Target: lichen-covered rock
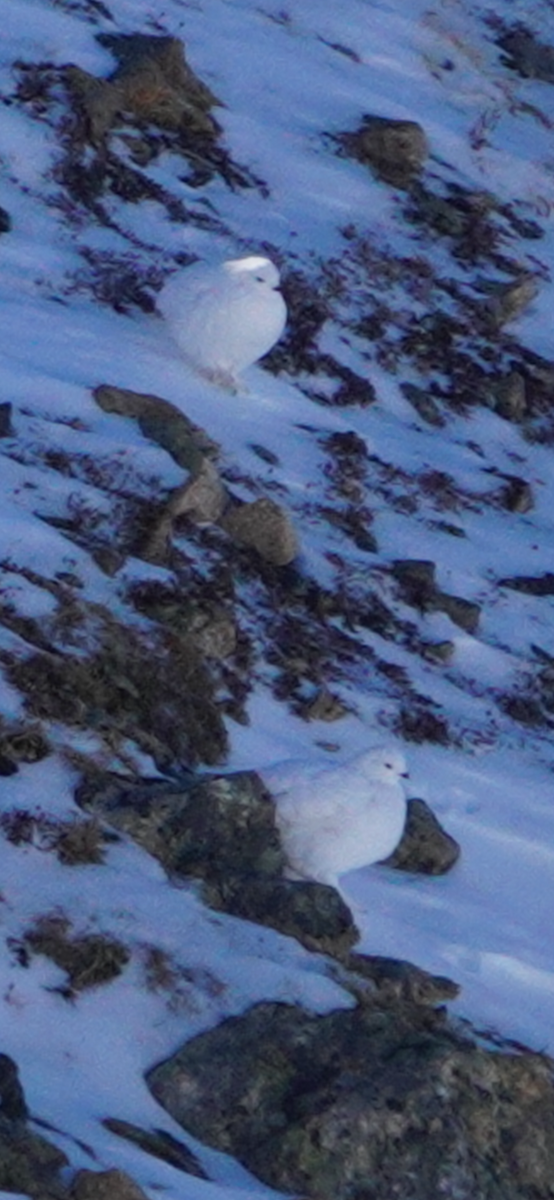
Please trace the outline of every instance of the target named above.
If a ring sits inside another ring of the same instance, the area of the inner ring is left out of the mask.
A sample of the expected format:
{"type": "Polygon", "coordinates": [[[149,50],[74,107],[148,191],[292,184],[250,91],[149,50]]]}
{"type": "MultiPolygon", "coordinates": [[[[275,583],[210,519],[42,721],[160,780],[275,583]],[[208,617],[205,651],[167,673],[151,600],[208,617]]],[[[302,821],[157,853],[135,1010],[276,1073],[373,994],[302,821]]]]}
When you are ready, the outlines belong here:
{"type": "Polygon", "coordinates": [[[194,1136],[238,1158],[265,1183],[277,1189],[336,1200],[388,1200],[393,1196],[418,1200],[531,1200],[549,1200],[554,1194],[554,1091],[551,1062],[537,1055],[509,1056],[481,1049],[449,1029],[442,1012],[408,1002],[382,1004],[378,996],[355,1009],[317,1017],[283,1004],[261,1004],[188,1043],[172,1058],[150,1071],[146,1079],[156,1099],[194,1136]]]}

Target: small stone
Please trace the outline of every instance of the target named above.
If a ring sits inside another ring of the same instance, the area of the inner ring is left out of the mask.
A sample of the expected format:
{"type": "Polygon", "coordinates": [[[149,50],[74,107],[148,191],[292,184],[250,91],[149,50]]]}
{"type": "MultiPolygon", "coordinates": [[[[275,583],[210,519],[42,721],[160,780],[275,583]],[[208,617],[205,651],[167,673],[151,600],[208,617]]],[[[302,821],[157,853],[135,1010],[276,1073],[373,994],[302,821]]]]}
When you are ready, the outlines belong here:
{"type": "Polygon", "coordinates": [[[125,555],[115,547],[105,545],[96,548],[92,552],[92,557],[103,573],[110,578],[115,576],[125,562],[125,555]]]}
{"type": "Polygon", "coordinates": [[[524,515],[534,508],[534,497],[531,485],[522,479],[514,476],[510,478],[502,492],[500,498],[503,507],[512,512],[524,515]]]}
{"type": "Polygon", "coordinates": [[[433,602],[437,591],[435,581],[436,564],[430,560],[416,560],[395,560],[391,566],[392,575],[397,580],[402,598],[407,604],[422,611],[434,606],[433,602]]]}
{"type": "Polygon", "coordinates": [[[96,1172],[86,1169],[78,1171],[73,1181],[71,1192],[72,1200],[147,1200],[146,1194],[132,1178],[125,1172],[119,1169],[114,1168],[109,1170],[96,1172]]]}
{"type": "Polygon", "coordinates": [[[431,643],[427,642],[423,644],[422,649],[423,656],[430,661],[442,663],[450,661],[455,651],[455,644],[451,641],[446,640],[436,643],[431,643]]]}
{"type": "Polygon", "coordinates": [[[494,411],[506,420],[515,421],[521,421],[527,413],[526,387],[524,377],[518,372],[514,371],[492,383],[487,394],[487,401],[494,411]]]}
{"type": "Polygon", "coordinates": [[[446,832],[426,802],[421,799],[409,799],[408,810],[404,834],[398,847],[386,861],[388,865],[399,870],[431,875],[442,875],[449,871],[455,864],[460,856],[460,847],[453,837],[446,832]]]}
{"type": "Polygon", "coordinates": [[[429,152],[429,147],[426,135],[421,125],[415,121],[386,118],[370,115],[365,117],[362,125],[358,131],[344,136],[343,142],[347,149],[360,161],[367,164],[374,169],[377,175],[387,182],[399,188],[406,188],[412,180],[421,170],[429,152]]]}
{"type": "Polygon", "coordinates": [[[11,421],[12,406],[10,402],[5,402],[0,404],[0,438],[9,437],[14,437],[14,430],[11,421]]]}
{"type": "Polygon", "coordinates": [[[332,722],[343,718],[349,711],[340,699],[324,687],[317,694],[314,699],[306,704],[302,711],[302,716],[308,720],[319,720],[327,722],[332,722]]]}
{"type": "Polygon", "coordinates": [[[222,526],[233,539],[256,550],[265,561],[281,566],[290,564],[297,555],[299,550],[298,540],[290,519],[284,509],[272,500],[267,498],[262,498],[252,502],[234,506],[223,518],[221,522],[222,526]]]}

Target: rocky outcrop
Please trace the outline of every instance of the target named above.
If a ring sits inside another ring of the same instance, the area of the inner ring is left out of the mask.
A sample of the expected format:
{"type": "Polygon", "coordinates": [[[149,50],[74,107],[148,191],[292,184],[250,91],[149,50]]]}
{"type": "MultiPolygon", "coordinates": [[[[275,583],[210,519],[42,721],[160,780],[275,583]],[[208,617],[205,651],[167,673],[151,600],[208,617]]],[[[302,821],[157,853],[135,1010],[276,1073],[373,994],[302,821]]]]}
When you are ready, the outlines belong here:
{"type": "Polygon", "coordinates": [[[185,60],[183,44],[177,38],[143,35],[100,34],[98,40],[119,59],[119,66],[108,80],[99,79],[77,66],[68,66],[65,71],[65,79],[79,113],[86,122],[89,138],[95,144],[101,143],[116,122],[125,114],[131,114],[137,124],[150,123],[163,129],[215,139],[220,130],[209,110],[219,102],[210,90],[194,73],[185,60]]]}
{"type": "Polygon", "coordinates": [[[236,1156],[265,1183],[280,1190],[337,1200],[390,1200],[391,1195],[423,1200],[439,1196],[454,1200],[546,1200],[554,1195],[554,1093],[551,1064],[538,1055],[508,1056],[481,1049],[452,1031],[441,1012],[401,999],[384,1005],[378,995],[354,1009],[318,1017],[288,1005],[261,1004],[190,1042],[146,1077],[154,1096],[192,1135],[236,1156]]]}

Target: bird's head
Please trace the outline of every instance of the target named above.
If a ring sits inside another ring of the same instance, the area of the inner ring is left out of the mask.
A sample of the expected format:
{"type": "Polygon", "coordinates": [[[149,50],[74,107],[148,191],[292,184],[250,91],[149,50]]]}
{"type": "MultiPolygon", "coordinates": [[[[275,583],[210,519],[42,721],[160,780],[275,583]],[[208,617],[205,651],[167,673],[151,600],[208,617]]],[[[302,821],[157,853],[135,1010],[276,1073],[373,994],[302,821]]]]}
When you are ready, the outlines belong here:
{"type": "Polygon", "coordinates": [[[399,779],[408,777],[407,765],[403,753],[394,747],[379,747],[369,751],[364,757],[364,768],[369,775],[393,782],[399,779]]]}
{"type": "Polygon", "coordinates": [[[224,265],[229,274],[236,277],[249,277],[253,280],[275,289],[279,287],[280,277],[278,269],[272,261],[262,256],[250,256],[240,259],[227,261],[224,265]]]}

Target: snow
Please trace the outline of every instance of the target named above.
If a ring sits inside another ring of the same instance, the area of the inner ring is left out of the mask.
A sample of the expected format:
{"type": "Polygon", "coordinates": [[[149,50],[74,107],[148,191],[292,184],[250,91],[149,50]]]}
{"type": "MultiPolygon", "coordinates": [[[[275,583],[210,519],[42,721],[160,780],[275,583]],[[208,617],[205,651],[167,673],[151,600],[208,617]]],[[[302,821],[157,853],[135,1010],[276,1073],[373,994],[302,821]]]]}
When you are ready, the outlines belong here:
{"type": "MultiPolygon", "coordinates": [[[[435,560],[438,587],[483,605],[478,632],[466,634],[443,613],[416,614],[397,600],[398,610],[430,640],[450,639],[455,647],[448,665],[434,665],[370,630],[358,632],[360,644],[409,673],[413,690],[436,702],[457,732],[448,746],[406,743],[411,795],[424,797],[463,849],[460,863],[446,878],[422,878],[369,866],[341,880],[361,930],[360,950],[409,960],[457,980],[462,990],[450,1011],[484,1029],[554,1054],[554,943],[551,935],[554,862],[554,750],[551,729],[516,725],[495,702],[501,691],[517,692],[540,666],[533,645],[554,656],[554,600],[496,587],[499,577],[551,571],[554,499],[551,447],[526,440],[520,429],[481,406],[449,415],[442,430],[426,425],[398,389],[409,370],[389,373],[372,346],[329,321],[319,345],[373,380],[376,404],[343,410],[314,403],[294,382],[256,366],[245,372],[249,390],[232,397],[189,372],[159,319],[136,308],[121,314],[95,298],[83,275],[84,251],[101,249],[166,273],[178,252],[213,259],[265,252],[317,282],[320,262],[335,261],[348,285],[344,305],[369,302],[346,261],[345,225],[355,226],[378,247],[406,260],[419,254],[441,274],[471,279],[446,253],[440,240],[403,220],[403,196],[336,151],[330,139],[358,123],[365,112],[419,120],[430,138],[433,176],[495,195],[544,229],[542,240],[517,241],[518,264],[541,274],[539,296],[509,330],[532,351],[552,355],[553,177],[550,145],[554,90],[539,81],[523,80],[504,65],[486,20],[492,4],[468,0],[446,3],[297,0],[289,14],[277,3],[248,0],[111,0],[112,19],[87,13],[87,6],[20,0],[2,14],[0,197],[14,224],[0,239],[0,399],[12,402],[14,436],[0,440],[0,601],[3,609],[39,622],[55,609],[54,597],[32,574],[50,582],[72,572],[87,599],[132,620],[123,598],[129,580],[166,578],[165,570],[129,558],[116,578],[104,575],[86,550],[48,522],[80,507],[109,527],[114,505],[135,493],[153,503],[182,481],[183,474],[167,453],[143,436],[134,421],[100,411],[91,394],[101,382],[157,394],[181,408],[223,446],[224,468],[237,474],[236,494],[252,499],[246,478],[289,508],[301,534],[303,571],[330,589],[345,575],[361,596],[369,586],[392,603],[388,565],[399,557],[435,560]],[[56,202],[59,141],[48,120],[13,102],[15,60],[71,63],[104,76],[114,65],[94,34],[112,30],[174,33],[185,40],[189,62],[225,105],[216,111],[229,153],[267,183],[268,190],[227,188],[217,178],[197,191],[182,179],[182,160],[167,152],[149,167],[150,176],[199,213],[207,196],[218,221],[214,230],[170,222],[161,203],[105,200],[119,231],[96,226],[90,212],[72,225],[56,202]],[[318,514],[328,495],[322,439],[349,430],[363,438],[371,455],[368,494],[379,551],[368,557],[318,514]],[[505,475],[522,475],[534,487],[535,507],[525,515],[510,513],[487,501],[505,475]],[[428,470],[450,474],[459,503],[449,511],[413,483],[428,470]],[[417,496],[416,513],[394,504],[381,467],[405,472],[405,493],[417,496]],[[268,465],[251,448],[260,442],[279,459],[268,465]],[[66,455],[66,472],[49,469],[52,454],[66,455]],[[454,538],[439,522],[457,526],[466,536],[454,538]]],[[[153,1102],[142,1073],[196,1033],[264,998],[302,1002],[317,1013],[352,1002],[316,959],[287,937],[205,909],[192,886],[174,886],[154,860],[125,839],[111,845],[104,865],[68,868],[38,845],[15,846],[0,839],[2,1051],[16,1059],[31,1112],[54,1125],[75,1166],[122,1166],[152,1195],[182,1196],[182,1175],[111,1135],[100,1123],[106,1115],[165,1129],[193,1147],[212,1180],[185,1179],[190,1200],[238,1200],[245,1193],[273,1195],[237,1164],[195,1143],[153,1102]],[[131,963],[117,980],[68,1002],[58,992],[64,973],[39,955],[24,969],[12,950],[33,920],[52,911],[69,915],[77,933],[98,930],[120,938],[131,951],[131,963]],[[149,945],[162,948],[176,968],[173,995],[147,986],[144,963],[149,945]],[[94,1147],[94,1161],[74,1139],[94,1147]]],[[[248,702],[249,726],[229,722],[230,753],[224,769],[263,768],[289,757],[336,764],[385,739],[397,705],[362,657],[336,688],[352,709],[341,722],[305,722],[274,697],[263,671],[248,702]]],[[[74,771],[61,753],[0,780],[1,810],[30,809],[63,819],[73,814],[74,771]]],[[[540,4],[494,0],[493,9],[503,20],[533,22],[542,41],[554,41],[554,12],[540,4]]],[[[17,690],[0,673],[0,710],[9,720],[22,711],[17,690]]],[[[57,746],[94,747],[97,735],[52,730],[57,746]]],[[[420,316],[429,304],[410,297],[403,278],[388,296],[420,316]]],[[[23,654],[22,637],[1,625],[0,647],[23,654]]],[[[129,747],[148,773],[155,765],[129,747]]]]}

